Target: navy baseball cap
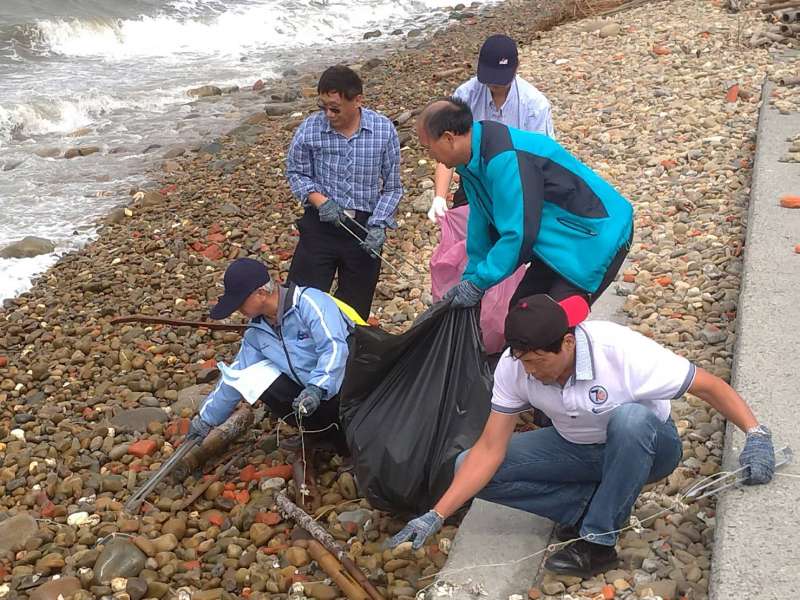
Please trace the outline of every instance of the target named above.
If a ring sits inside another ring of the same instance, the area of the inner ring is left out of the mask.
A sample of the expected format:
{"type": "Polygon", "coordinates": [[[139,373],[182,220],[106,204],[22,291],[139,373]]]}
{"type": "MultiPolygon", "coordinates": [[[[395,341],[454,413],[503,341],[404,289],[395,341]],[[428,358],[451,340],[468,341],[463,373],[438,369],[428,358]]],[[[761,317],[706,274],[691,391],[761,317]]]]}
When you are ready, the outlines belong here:
{"type": "Polygon", "coordinates": [[[487,38],[480,50],[478,62],[477,77],[480,83],[487,85],[509,85],[514,78],[515,72],[518,65],[518,53],[516,43],[510,37],[498,34],[487,38]]]}
{"type": "Polygon", "coordinates": [[[210,310],[210,317],[215,320],[225,319],[240,308],[249,295],[270,281],[270,277],[267,267],[259,261],[248,258],[242,258],[236,260],[227,267],[224,276],[224,294],[219,298],[218,303],[210,310]]]}

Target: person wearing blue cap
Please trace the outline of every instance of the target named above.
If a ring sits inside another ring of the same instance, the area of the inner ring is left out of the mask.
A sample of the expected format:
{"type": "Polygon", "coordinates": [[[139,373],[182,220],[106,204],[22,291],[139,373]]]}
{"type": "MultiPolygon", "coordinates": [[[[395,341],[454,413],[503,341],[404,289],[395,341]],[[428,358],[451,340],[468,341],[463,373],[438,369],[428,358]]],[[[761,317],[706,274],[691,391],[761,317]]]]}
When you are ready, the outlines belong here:
{"type": "Polygon", "coordinates": [[[224,273],[224,293],[210,312],[211,319],[222,320],[237,312],[250,319],[237,356],[229,368],[224,368],[221,380],[205,400],[190,426],[189,436],[203,438],[216,426],[224,422],[232,413],[243,396],[239,385],[240,375],[250,368],[265,368],[258,373],[273,373],[277,375],[257,399],[265,403],[273,415],[295,425],[299,417],[304,428],[312,430],[329,429],[320,438],[332,442],[337,451],[347,453],[343,433],[338,427],[338,393],[342,384],[349,352],[347,340],[356,323],[346,313],[351,309],[320,290],[295,285],[281,286],[273,282],[265,265],[254,259],[242,258],[233,262],[224,273]]]}
{"type": "MultiPolygon", "coordinates": [[[[550,101],[535,86],[518,75],[519,60],[517,45],[509,36],[498,34],[487,38],[480,50],[476,75],[456,89],[453,96],[462,100],[469,106],[476,121],[490,120],[502,123],[508,126],[527,131],[539,132],[555,139],[550,101]]],[[[434,189],[435,195],[428,213],[429,219],[435,223],[448,211],[447,198],[454,170],[439,162],[436,168],[434,178],[434,189]]],[[[466,205],[467,199],[462,182],[453,196],[453,208],[466,205]]]]}

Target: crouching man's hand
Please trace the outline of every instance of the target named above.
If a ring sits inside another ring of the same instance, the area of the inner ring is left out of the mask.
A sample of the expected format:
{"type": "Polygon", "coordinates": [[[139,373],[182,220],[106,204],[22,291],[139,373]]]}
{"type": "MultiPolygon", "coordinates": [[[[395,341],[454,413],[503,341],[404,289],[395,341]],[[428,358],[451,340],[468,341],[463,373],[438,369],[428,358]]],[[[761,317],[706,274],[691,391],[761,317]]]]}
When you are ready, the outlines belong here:
{"type": "Polygon", "coordinates": [[[191,439],[193,438],[202,441],[209,434],[213,427],[201,419],[200,415],[196,415],[191,421],[189,430],[187,435],[187,439],[191,439]]]}
{"type": "Polygon", "coordinates": [[[745,446],[739,457],[740,466],[749,466],[749,478],[744,482],[748,484],[766,484],[772,480],[775,469],[775,454],[770,431],[764,426],[759,426],[749,430],[748,429],[745,446]]]}
{"type": "Polygon", "coordinates": [[[408,541],[412,541],[412,548],[415,550],[420,549],[428,539],[440,530],[444,521],[443,517],[433,510],[431,510],[426,513],[412,520],[397,534],[389,540],[389,546],[393,548],[402,543],[408,541]]]}
{"type": "Polygon", "coordinates": [[[302,417],[308,417],[316,411],[320,405],[323,395],[323,390],[316,385],[310,384],[302,390],[292,403],[292,407],[295,412],[302,417]]]}

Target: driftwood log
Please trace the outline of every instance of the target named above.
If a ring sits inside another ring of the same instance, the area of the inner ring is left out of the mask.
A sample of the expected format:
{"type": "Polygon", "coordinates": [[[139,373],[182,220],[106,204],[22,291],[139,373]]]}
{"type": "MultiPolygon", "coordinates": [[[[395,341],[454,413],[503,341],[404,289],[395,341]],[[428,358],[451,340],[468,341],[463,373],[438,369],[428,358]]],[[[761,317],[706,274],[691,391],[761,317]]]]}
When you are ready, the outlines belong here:
{"type": "Polygon", "coordinates": [[[327,550],[340,561],[342,565],[367,593],[370,600],[385,600],[384,598],[350,558],[329,532],[317,521],[288,498],[285,493],[281,492],[276,496],[276,503],[280,511],[288,518],[294,520],[296,524],[306,531],[327,550]]]}
{"type": "Polygon", "coordinates": [[[117,324],[133,322],[144,323],[169,325],[179,327],[203,328],[218,331],[233,331],[242,333],[246,330],[247,325],[230,324],[204,321],[191,321],[150,316],[149,315],[133,315],[117,317],[111,320],[111,324],[117,324]]]}
{"type": "Polygon", "coordinates": [[[370,597],[355,578],[346,570],[340,561],[321,544],[315,540],[311,540],[308,545],[309,554],[332,579],[349,600],[370,600],[370,597]]]}
{"type": "Polygon", "coordinates": [[[762,5],[761,11],[765,13],[773,12],[785,9],[794,8],[800,8],[800,0],[790,0],[790,1],[779,3],[781,4],[762,5]]]}

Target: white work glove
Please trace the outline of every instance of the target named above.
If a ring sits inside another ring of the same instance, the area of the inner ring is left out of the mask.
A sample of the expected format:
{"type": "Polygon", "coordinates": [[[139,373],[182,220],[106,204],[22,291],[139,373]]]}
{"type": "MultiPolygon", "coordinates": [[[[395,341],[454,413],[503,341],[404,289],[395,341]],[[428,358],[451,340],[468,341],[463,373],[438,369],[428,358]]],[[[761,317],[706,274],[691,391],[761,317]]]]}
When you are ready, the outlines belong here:
{"type": "Polygon", "coordinates": [[[427,214],[432,223],[437,223],[439,218],[444,216],[448,209],[446,199],[440,196],[434,196],[431,206],[427,214]]]}

